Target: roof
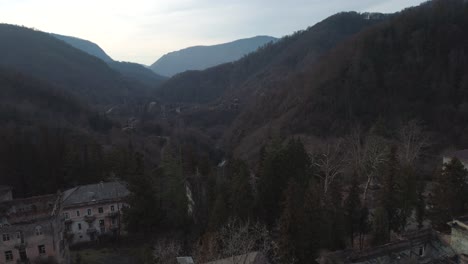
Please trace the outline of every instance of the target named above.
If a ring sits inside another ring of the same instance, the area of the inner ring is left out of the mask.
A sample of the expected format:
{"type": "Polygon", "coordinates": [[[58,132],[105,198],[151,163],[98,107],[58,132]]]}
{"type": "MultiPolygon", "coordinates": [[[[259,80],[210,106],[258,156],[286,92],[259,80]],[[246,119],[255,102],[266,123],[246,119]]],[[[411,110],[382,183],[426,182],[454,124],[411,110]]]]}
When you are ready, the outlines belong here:
{"type": "Polygon", "coordinates": [[[54,211],[56,208],[60,195],[54,194],[47,195],[37,196],[26,198],[17,199],[1,202],[0,205],[0,216],[2,224],[7,223],[11,225],[18,224],[29,223],[48,218],[54,215],[54,211]]]}
{"type": "Polygon", "coordinates": [[[426,263],[451,263],[452,259],[456,254],[449,246],[440,240],[436,233],[429,229],[421,230],[422,231],[411,232],[404,235],[399,240],[391,242],[387,244],[367,249],[361,251],[357,250],[346,250],[327,253],[321,256],[325,259],[338,261],[338,263],[393,263],[403,259],[411,258],[411,254],[419,254],[415,249],[423,245],[430,248],[425,256],[419,258],[420,261],[426,263]]]}
{"type": "Polygon", "coordinates": [[[239,263],[246,264],[267,264],[268,262],[261,252],[251,252],[246,254],[245,254],[227,258],[206,263],[204,264],[235,264],[239,263]]]}
{"type": "Polygon", "coordinates": [[[448,157],[455,158],[456,158],[460,160],[468,160],[468,149],[463,149],[465,150],[461,150],[455,151],[444,156],[448,157]]]}
{"type": "Polygon", "coordinates": [[[124,198],[130,194],[125,184],[118,181],[113,181],[111,182],[102,182],[94,184],[79,186],[73,188],[65,191],[63,197],[63,207],[69,207],[78,206],[84,204],[105,202],[109,201],[120,200],[124,198]]]}

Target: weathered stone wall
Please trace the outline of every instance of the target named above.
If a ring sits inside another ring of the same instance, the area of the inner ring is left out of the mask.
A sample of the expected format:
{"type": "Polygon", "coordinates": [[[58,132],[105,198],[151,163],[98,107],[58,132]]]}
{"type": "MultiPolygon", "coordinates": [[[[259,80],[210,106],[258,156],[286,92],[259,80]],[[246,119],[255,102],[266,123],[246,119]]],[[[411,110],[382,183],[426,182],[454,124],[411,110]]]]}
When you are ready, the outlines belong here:
{"type": "Polygon", "coordinates": [[[452,232],[451,243],[452,247],[457,253],[458,254],[468,254],[468,231],[461,228],[452,228],[452,232]]]}

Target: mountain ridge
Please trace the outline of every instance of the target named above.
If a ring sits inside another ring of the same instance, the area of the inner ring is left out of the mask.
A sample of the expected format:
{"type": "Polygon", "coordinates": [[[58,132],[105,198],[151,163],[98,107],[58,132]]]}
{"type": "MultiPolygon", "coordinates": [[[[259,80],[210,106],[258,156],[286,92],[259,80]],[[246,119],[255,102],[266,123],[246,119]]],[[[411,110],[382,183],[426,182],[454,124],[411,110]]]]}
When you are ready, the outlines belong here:
{"type": "Polygon", "coordinates": [[[164,55],[151,65],[149,68],[158,73],[165,76],[172,76],[185,71],[192,70],[203,70],[218,65],[234,61],[268,43],[276,41],[277,38],[266,36],[256,36],[249,38],[241,39],[225,43],[213,45],[200,45],[189,47],[176,51],[170,52],[164,55]]]}

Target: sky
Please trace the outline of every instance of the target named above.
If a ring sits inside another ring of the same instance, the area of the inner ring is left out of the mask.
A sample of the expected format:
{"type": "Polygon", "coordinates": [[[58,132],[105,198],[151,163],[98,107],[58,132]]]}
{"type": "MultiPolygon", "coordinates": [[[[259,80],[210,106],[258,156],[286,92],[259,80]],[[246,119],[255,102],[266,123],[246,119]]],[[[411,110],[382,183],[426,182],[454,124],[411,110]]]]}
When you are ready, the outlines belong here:
{"type": "Polygon", "coordinates": [[[225,0],[72,0],[0,0],[0,23],[16,24],[44,31],[86,39],[96,43],[102,48],[115,60],[137,62],[149,66],[165,53],[196,45],[211,45],[259,35],[266,35],[281,37],[309,27],[331,15],[343,11],[376,12],[390,13],[399,11],[407,7],[418,5],[426,0],[225,0]]]}

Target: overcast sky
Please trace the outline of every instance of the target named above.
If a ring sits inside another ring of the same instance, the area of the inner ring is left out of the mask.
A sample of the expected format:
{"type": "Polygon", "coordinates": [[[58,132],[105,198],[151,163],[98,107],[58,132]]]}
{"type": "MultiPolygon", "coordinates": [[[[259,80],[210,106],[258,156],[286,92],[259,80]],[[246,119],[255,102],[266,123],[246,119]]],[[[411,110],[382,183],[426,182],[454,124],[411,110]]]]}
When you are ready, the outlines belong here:
{"type": "Polygon", "coordinates": [[[268,35],[280,37],[308,27],[335,13],[342,11],[377,12],[395,12],[410,6],[419,5],[424,0],[131,0],[0,0],[0,22],[27,26],[45,31],[87,39],[98,44],[115,60],[131,61],[149,65],[166,53],[190,46],[216,44],[257,35],[268,35]]]}

